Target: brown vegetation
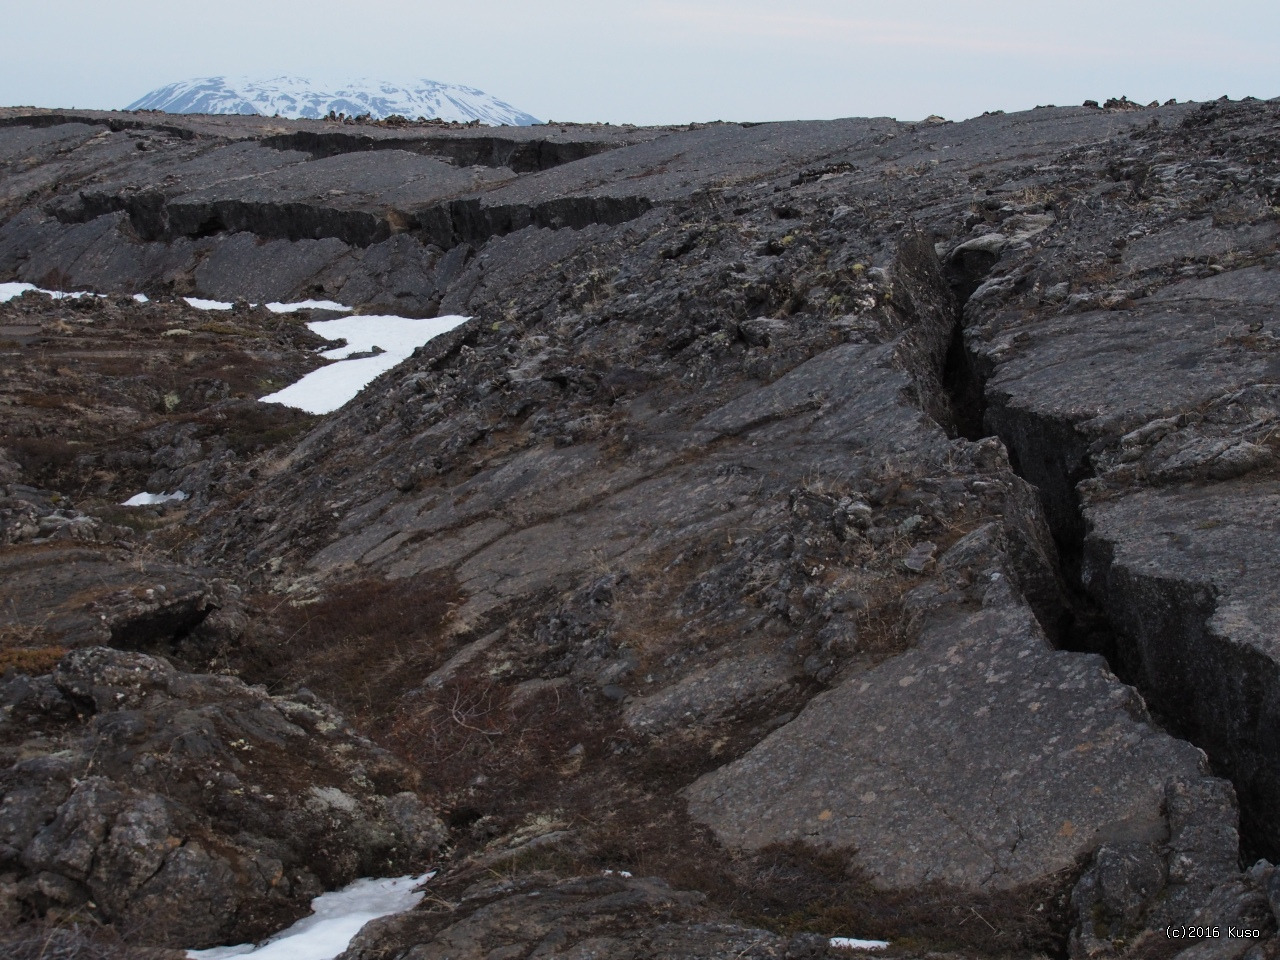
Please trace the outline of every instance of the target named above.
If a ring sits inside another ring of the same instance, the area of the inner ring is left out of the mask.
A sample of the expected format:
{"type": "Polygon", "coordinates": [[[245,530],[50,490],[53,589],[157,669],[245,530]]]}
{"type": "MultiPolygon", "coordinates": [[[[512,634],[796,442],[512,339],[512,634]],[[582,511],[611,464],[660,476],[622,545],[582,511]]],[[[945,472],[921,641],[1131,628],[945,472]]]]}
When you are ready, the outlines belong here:
{"type": "Polygon", "coordinates": [[[9,931],[0,930],[0,953],[9,960],[178,960],[186,954],[181,951],[131,946],[132,936],[123,934],[114,927],[82,919],[51,920],[45,919],[25,924],[9,931]]]}
{"type": "MultiPolygon", "coordinates": [[[[135,492],[155,470],[154,453],[180,437],[203,442],[195,457],[216,455],[224,444],[240,457],[251,456],[293,438],[316,421],[314,417],[278,405],[257,403],[256,398],[295,380],[321,362],[312,349],[321,342],[298,318],[277,316],[262,309],[237,315],[216,334],[196,329],[209,315],[179,302],[136,303],[131,300],[92,297],[56,301],[33,293],[0,306],[0,320],[33,333],[0,349],[0,397],[11,414],[0,427],[0,442],[22,469],[24,482],[83,495],[91,489],[110,499],[135,492]]],[[[176,465],[169,457],[163,466],[186,466],[191,460],[176,465]]]]}
{"type": "Polygon", "coordinates": [[[67,648],[59,646],[41,646],[33,647],[13,645],[5,632],[0,631],[0,677],[12,672],[34,676],[48,673],[67,652],[67,648]]]}
{"type": "MultiPolygon", "coordinates": [[[[439,711],[415,741],[407,727],[398,730],[402,747],[418,746],[417,758],[425,765],[438,758],[454,803],[449,816],[461,869],[446,872],[437,882],[436,896],[448,901],[476,879],[463,855],[475,852],[483,868],[511,878],[546,871],[561,877],[596,874],[603,870],[626,870],[638,876],[659,876],[676,888],[702,891],[713,905],[743,923],[781,933],[892,939],[895,950],[970,951],[989,956],[1061,955],[1070,925],[1068,893],[1076,877],[1065,874],[1042,888],[975,894],[937,884],[909,890],[882,890],[841,855],[812,850],[799,844],[775,845],[750,856],[727,852],[706,828],[689,820],[678,797],[678,783],[695,775],[708,759],[674,749],[645,755],[621,732],[584,719],[584,703],[565,700],[511,711],[492,690],[478,701],[461,700],[459,717],[439,711]],[[536,823],[565,833],[566,839],[544,845],[512,843],[536,823]],[[666,780],[649,779],[661,757],[669,762],[666,780]],[[564,743],[586,737],[591,746],[566,752],[564,743]],[[515,847],[509,855],[499,853],[508,844],[515,847]]],[[[465,684],[436,701],[443,707],[465,688],[465,684]]]]}
{"type": "Polygon", "coordinates": [[[395,581],[363,580],[332,586],[320,599],[301,605],[266,596],[256,601],[255,627],[235,655],[248,677],[278,688],[307,687],[371,730],[384,727],[401,696],[416,686],[440,664],[445,624],[460,597],[456,584],[444,577],[415,577],[395,581]]]}
{"type": "Polygon", "coordinates": [[[76,457],[82,450],[60,437],[22,437],[4,438],[4,444],[12,453],[15,460],[22,468],[29,481],[44,486],[56,487],[62,473],[73,465],[76,457]]]}

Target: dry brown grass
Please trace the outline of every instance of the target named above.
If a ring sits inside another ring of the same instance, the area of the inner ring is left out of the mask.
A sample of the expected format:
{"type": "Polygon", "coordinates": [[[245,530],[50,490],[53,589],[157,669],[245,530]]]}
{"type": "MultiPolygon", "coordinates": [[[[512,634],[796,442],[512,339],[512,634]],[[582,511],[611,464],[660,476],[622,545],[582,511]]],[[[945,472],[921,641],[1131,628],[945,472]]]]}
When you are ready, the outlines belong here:
{"type": "Polygon", "coordinates": [[[69,409],[75,403],[71,397],[50,393],[41,393],[26,391],[18,394],[17,399],[23,406],[40,409],[59,410],[69,409]]]}
{"type": "Polygon", "coordinates": [[[21,647],[8,645],[4,632],[0,630],[0,677],[11,672],[33,676],[49,673],[67,652],[67,648],[59,646],[21,647]]]}
{"type": "Polygon", "coordinates": [[[81,449],[61,437],[22,437],[6,439],[4,442],[22,468],[26,482],[56,487],[60,476],[73,465],[81,449]]]}
{"type": "MultiPolygon", "coordinates": [[[[844,855],[812,849],[797,843],[772,846],[752,855],[727,852],[704,826],[690,821],[671,783],[688,779],[705,760],[696,749],[683,759],[675,749],[629,764],[623,760],[610,774],[598,767],[618,740],[586,751],[586,768],[598,768],[577,781],[563,775],[564,759],[553,754],[532,791],[507,789],[514,796],[531,801],[534,811],[491,796],[488,785],[473,785],[474,805],[457,804],[450,819],[456,830],[500,810],[507,825],[531,820],[536,812],[569,826],[573,840],[519,850],[490,866],[507,876],[546,871],[565,877],[595,874],[607,868],[663,878],[675,888],[704,892],[710,904],[741,922],[784,934],[805,933],[890,939],[896,950],[961,952],[992,957],[1039,955],[1064,956],[1070,920],[1068,893],[1076,877],[1073,871],[1053,878],[1042,887],[978,894],[937,884],[905,891],[880,889],[844,855]]],[[[449,898],[475,879],[466,869],[442,878],[439,895],[449,898]]],[[[490,784],[498,777],[518,772],[498,758],[496,747],[480,767],[490,784]]]]}
{"type": "Polygon", "coordinates": [[[881,890],[845,856],[789,844],[746,855],[724,850],[707,828],[689,820],[680,791],[700,775],[742,753],[758,738],[758,716],[703,736],[694,730],[649,743],[625,729],[615,709],[589,688],[563,687],[524,701],[513,699],[511,691],[478,672],[460,677],[410,703],[383,742],[418,767],[453,830],[459,868],[442,876],[437,894],[447,900],[461,895],[479,868],[517,877],[543,871],[567,878],[620,868],[641,876],[660,876],[677,888],[704,892],[711,904],[743,922],[780,932],[886,938],[909,950],[964,951],[988,956],[1063,955],[1069,926],[1067,893],[1076,877],[1067,873],[1036,889],[980,894],[937,885],[906,891],[881,890]],[[513,849],[509,856],[493,860],[493,854],[535,820],[566,833],[561,842],[513,849]],[[466,853],[483,850],[480,868],[467,866],[466,853]]]}
{"type": "Polygon", "coordinates": [[[244,404],[221,412],[217,420],[207,414],[199,414],[191,419],[206,428],[210,433],[223,435],[232,450],[241,455],[258,453],[299,436],[315,424],[319,417],[277,404],[244,404]]]}
{"type": "Polygon", "coordinates": [[[417,685],[442,662],[444,628],[461,595],[453,581],[442,577],[418,577],[392,581],[364,580],[332,586],[319,601],[298,605],[264,597],[255,602],[258,625],[237,654],[241,667],[254,681],[282,687],[305,686],[372,730],[385,728],[401,695],[417,685]]]}
{"type": "Polygon", "coordinates": [[[0,954],[8,960],[178,960],[185,955],[182,951],[130,946],[129,939],[113,927],[85,919],[69,919],[60,921],[45,919],[23,924],[11,930],[0,930],[0,954]]]}
{"type": "Polygon", "coordinates": [[[814,851],[797,843],[770,847],[750,858],[738,913],[742,918],[782,933],[812,932],[826,935],[891,939],[897,948],[975,952],[990,956],[1062,953],[1070,923],[1068,894],[1073,877],[1065,874],[1040,888],[975,894],[937,884],[908,890],[882,890],[838,854],[814,851]]]}
{"type": "Polygon", "coordinates": [[[570,687],[549,689],[523,699],[514,699],[510,687],[499,686],[486,677],[466,673],[434,689],[419,692],[382,739],[393,750],[423,771],[431,788],[446,806],[456,810],[501,811],[514,815],[555,806],[561,799],[565,778],[574,774],[579,763],[569,752],[580,745],[583,753],[600,753],[609,724],[580,692],[570,687]]]}
{"type": "Polygon", "coordinates": [[[59,637],[51,634],[46,628],[48,617],[35,622],[25,622],[14,620],[0,625],[0,677],[12,672],[34,676],[48,673],[67,652],[67,648],[57,643],[59,637]]]}

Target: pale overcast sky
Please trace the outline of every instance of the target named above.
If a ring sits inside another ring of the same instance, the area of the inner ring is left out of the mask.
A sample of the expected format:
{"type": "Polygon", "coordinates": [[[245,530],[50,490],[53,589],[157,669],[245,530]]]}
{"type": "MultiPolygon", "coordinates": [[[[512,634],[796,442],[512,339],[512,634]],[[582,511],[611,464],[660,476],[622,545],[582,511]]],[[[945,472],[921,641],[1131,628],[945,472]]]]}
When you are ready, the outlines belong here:
{"type": "Polygon", "coordinates": [[[1150,0],[837,2],[833,0],[656,0],[546,0],[520,3],[501,0],[223,0],[190,4],[184,0],[0,0],[6,50],[0,62],[0,104],[118,108],[159,86],[191,77],[223,75],[404,78],[419,77],[477,87],[543,119],[651,123],[884,116],[915,120],[934,113],[958,120],[991,109],[1013,110],[1124,95],[1138,101],[1280,96],[1280,2],[1276,0],[1150,0]]]}

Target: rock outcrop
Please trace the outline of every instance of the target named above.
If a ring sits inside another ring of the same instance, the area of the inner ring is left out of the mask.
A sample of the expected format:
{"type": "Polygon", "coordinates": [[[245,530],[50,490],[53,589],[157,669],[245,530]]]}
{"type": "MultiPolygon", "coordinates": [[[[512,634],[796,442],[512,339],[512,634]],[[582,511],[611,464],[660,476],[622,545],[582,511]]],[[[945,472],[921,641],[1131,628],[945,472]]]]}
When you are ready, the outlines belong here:
{"type": "Polygon", "coordinates": [[[94,915],[128,930],[144,942],[190,947],[264,936],[301,914],[315,894],[371,872],[420,867],[445,841],[445,828],[417,796],[415,774],[384,751],[356,735],[343,719],[313,697],[275,698],[232,677],[188,674],[145,654],[90,647],[70,652],[48,676],[12,676],[0,683],[0,747],[9,766],[0,781],[0,868],[6,876],[0,910],[10,918],[29,914],[94,915]]]}
{"type": "Polygon", "coordinates": [[[590,956],[611,960],[644,956],[666,960],[712,956],[755,958],[820,957],[829,955],[825,938],[792,938],[729,923],[707,910],[700,894],[672,890],[659,880],[612,876],[583,877],[563,880],[551,875],[536,875],[516,881],[476,883],[453,911],[415,914],[370,925],[343,955],[350,960],[365,960],[399,954],[404,942],[418,942],[405,954],[406,960],[479,960],[497,955],[590,956]]]}

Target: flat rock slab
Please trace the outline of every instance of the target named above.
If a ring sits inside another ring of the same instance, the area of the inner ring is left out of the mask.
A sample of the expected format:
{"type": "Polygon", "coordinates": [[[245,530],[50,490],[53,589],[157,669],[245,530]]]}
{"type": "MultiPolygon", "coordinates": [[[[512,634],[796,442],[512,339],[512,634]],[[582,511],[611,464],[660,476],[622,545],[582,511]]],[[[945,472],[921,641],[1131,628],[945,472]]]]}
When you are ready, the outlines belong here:
{"type": "MultiPolygon", "coordinates": [[[[1040,489],[1051,527],[1057,535],[1074,541],[1082,536],[1075,485],[1104,466],[1108,456],[1129,462],[1129,469],[1110,472],[1116,482],[1131,482],[1135,477],[1160,482],[1208,475],[1218,479],[1245,474],[1272,463],[1275,457],[1256,441],[1266,438],[1266,422],[1242,433],[1245,421],[1221,422],[1237,393],[1280,381],[1280,355],[1271,339],[1249,335],[1250,327],[1265,322],[1280,291],[1280,272],[1251,268],[1176,285],[1126,311],[1096,311],[1047,317],[989,339],[980,350],[996,368],[988,383],[985,427],[1003,439],[1020,474],[1040,489]],[[1117,452],[1121,440],[1172,417],[1188,425],[1156,450],[1139,444],[1117,452]]],[[[1275,402],[1259,396],[1255,415],[1275,419],[1275,402]]]]}
{"type": "Polygon", "coordinates": [[[71,647],[105,643],[137,647],[168,639],[199,624],[210,610],[209,583],[187,568],[163,561],[136,559],[126,551],[113,548],[22,545],[0,550],[0,628],[15,634],[71,647]]]}
{"type": "Polygon", "coordinates": [[[1123,253],[1123,263],[1130,271],[1137,273],[1155,267],[1183,262],[1205,262],[1210,258],[1261,245],[1274,238],[1277,232],[1275,224],[1217,226],[1211,217],[1172,226],[1152,233],[1128,244],[1123,253]]]}
{"type": "Polygon", "coordinates": [[[885,887],[902,888],[938,881],[969,889],[1005,889],[1045,881],[1106,841],[1154,839],[1164,831],[1160,801],[1168,778],[1202,774],[1201,752],[1152,728],[1135,691],[1116,680],[1100,657],[1052,651],[1028,608],[997,581],[981,609],[951,614],[926,628],[916,648],[813,700],[800,716],[737,761],[700,779],[688,791],[689,810],[731,847],[748,851],[791,840],[854,853],[854,863],[885,887]]]}
{"type": "Polygon", "coordinates": [[[1108,565],[1120,565],[1139,573],[1181,583],[1188,596],[1196,589],[1208,587],[1215,596],[1209,629],[1220,638],[1247,645],[1270,660],[1280,662],[1280,611],[1274,603],[1280,580],[1280,482],[1240,483],[1136,492],[1118,500],[1096,503],[1085,511],[1091,525],[1091,575],[1103,574],[1101,550],[1106,549],[1108,565]]]}
{"type": "MultiPolygon", "coordinates": [[[[1241,305],[1237,316],[1225,318],[1188,299],[1175,303],[1151,302],[1118,321],[1114,313],[1102,311],[1052,318],[1038,325],[1032,347],[1015,355],[1002,354],[998,344],[992,354],[1003,361],[988,386],[998,403],[1043,416],[1067,416],[1080,423],[1099,416],[1129,430],[1155,417],[1190,408],[1251,383],[1274,380],[1280,368],[1274,355],[1231,341],[1230,334],[1243,333],[1252,315],[1241,305]],[[1128,376],[1141,363],[1143,377],[1128,376]]],[[[1272,295],[1280,294],[1280,277],[1277,273],[1272,295]]]]}
{"type": "Polygon", "coordinates": [[[628,703],[624,715],[629,726],[642,732],[658,734],[677,726],[705,725],[725,717],[738,715],[746,708],[788,688],[796,670],[792,662],[784,656],[754,655],[727,659],[705,670],[698,671],[657,693],[628,703]]]}

